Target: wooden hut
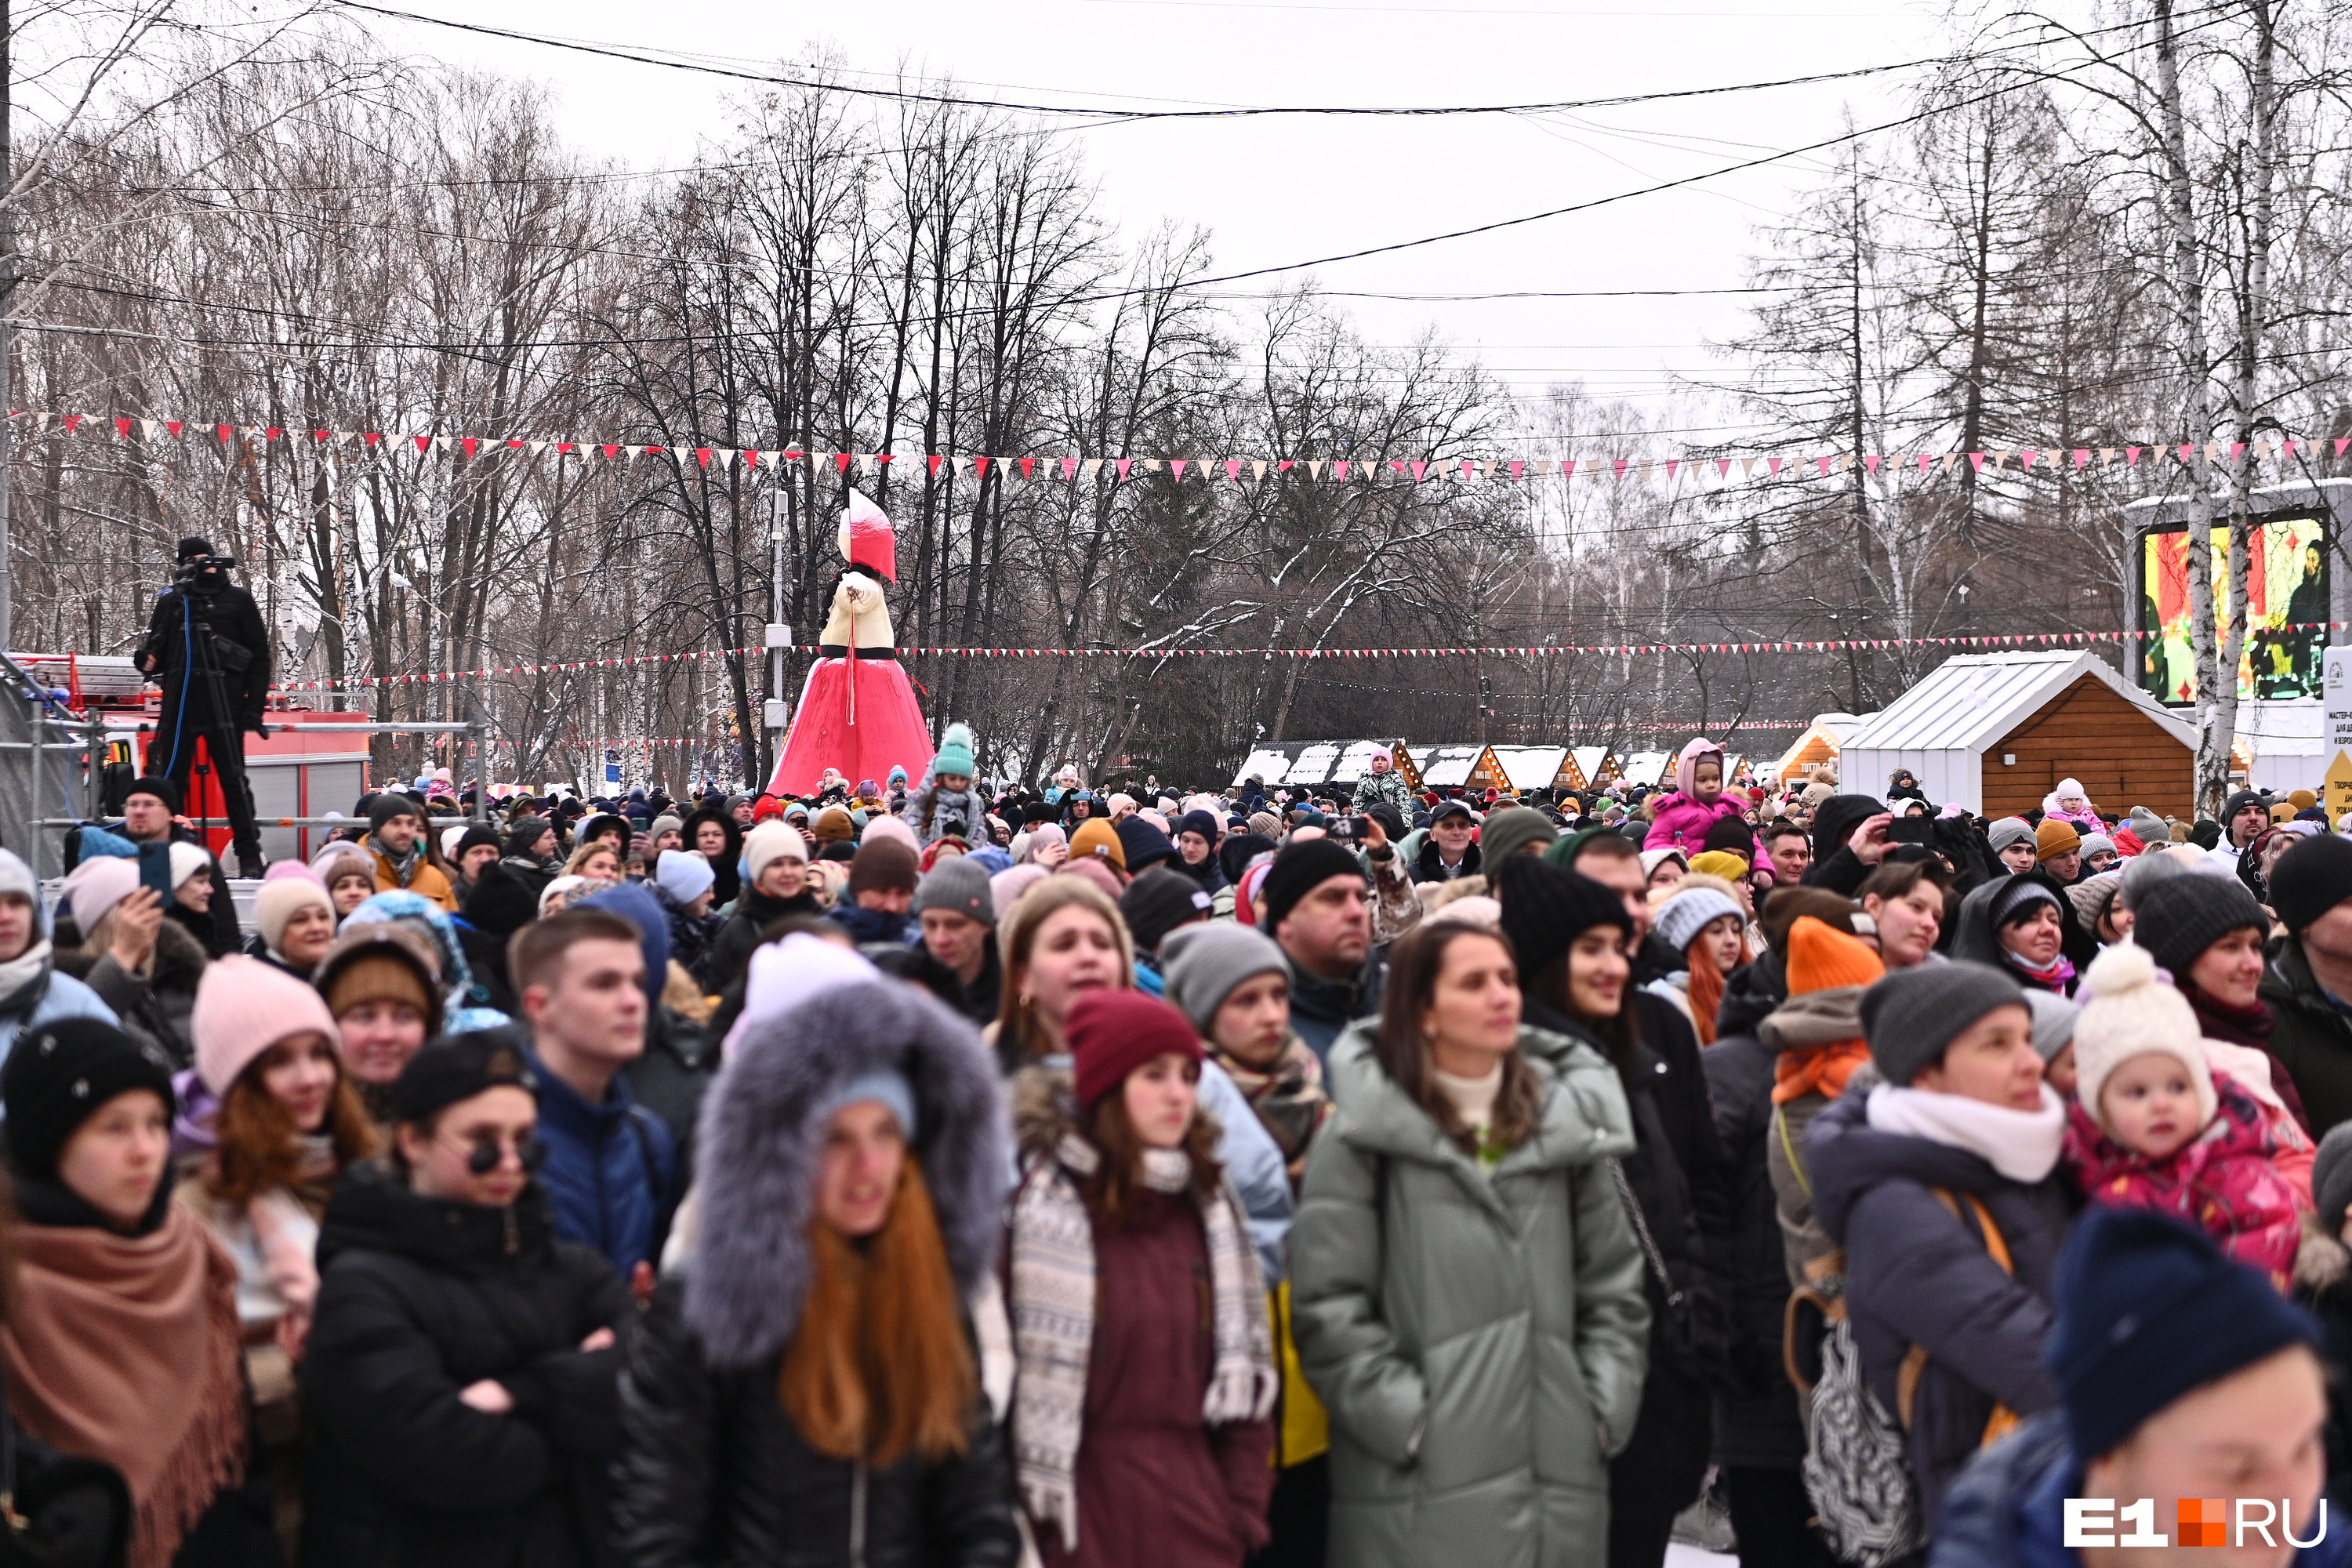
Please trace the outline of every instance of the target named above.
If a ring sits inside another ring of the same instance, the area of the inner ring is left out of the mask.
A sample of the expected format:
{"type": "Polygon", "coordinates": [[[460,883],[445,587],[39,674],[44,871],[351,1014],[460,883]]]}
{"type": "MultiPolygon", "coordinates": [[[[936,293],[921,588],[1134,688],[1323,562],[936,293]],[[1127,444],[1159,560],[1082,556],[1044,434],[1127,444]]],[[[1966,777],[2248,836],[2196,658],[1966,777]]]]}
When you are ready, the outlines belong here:
{"type": "Polygon", "coordinates": [[[2081,650],[1958,656],[1945,662],[1844,740],[1840,763],[1841,786],[1851,794],[1882,795],[1896,768],[1909,768],[1932,801],[1958,804],[1989,818],[2014,815],[2037,806],[2061,778],[2076,778],[2099,808],[2115,813],[2143,805],[2160,815],[2192,815],[2194,730],[2132,686],[2097,655],[2081,650]]]}

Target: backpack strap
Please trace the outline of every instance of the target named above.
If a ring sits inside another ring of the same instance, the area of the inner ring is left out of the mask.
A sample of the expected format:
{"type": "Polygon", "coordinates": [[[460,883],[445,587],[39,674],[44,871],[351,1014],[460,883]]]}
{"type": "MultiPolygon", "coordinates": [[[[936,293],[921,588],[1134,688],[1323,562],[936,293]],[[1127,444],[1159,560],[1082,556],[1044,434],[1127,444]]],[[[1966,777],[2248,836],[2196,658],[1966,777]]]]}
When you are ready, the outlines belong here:
{"type": "MultiPolygon", "coordinates": [[[[1912,1426],[1915,1394],[1930,1358],[1925,1346],[1912,1343],[1898,1369],[1897,1395],[1899,1422],[1906,1431],[1912,1426]]],[[[1976,1216],[1980,1241],[2003,1273],[2014,1278],[2013,1261],[2006,1243],[1987,1206],[1972,1191],[1962,1194],[1976,1216]]],[[[1990,1445],[2019,1425],[2019,1416],[2004,1404],[1996,1404],[1980,1437],[1980,1447],[1990,1445]]],[[[1927,1189],[1965,1227],[1967,1221],[1961,1214],[1959,1198],[1949,1189],[1937,1187],[1927,1189]]]]}
{"type": "Polygon", "coordinates": [[[1775,1105],[1772,1114],[1774,1128],[1792,1173],[1807,1200],[1811,1202],[1813,1195],[1809,1180],[1787,1127],[1782,1107],[1775,1105]]]}

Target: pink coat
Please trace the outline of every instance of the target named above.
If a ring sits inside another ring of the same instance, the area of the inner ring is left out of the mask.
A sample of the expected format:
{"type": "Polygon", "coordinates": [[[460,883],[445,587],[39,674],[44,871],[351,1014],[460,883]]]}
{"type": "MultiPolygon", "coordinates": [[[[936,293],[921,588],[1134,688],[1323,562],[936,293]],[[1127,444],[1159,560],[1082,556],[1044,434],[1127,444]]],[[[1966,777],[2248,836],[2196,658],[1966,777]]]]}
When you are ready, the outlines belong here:
{"type": "Polygon", "coordinates": [[[2290,1289],[2301,1220],[2294,1188],[2273,1162],[2282,1148],[2255,1099],[2223,1073],[2212,1077],[2219,1107],[2213,1121],[2197,1137],[2165,1159],[2152,1162],[2113,1142],[2078,1102],[2070,1107],[2064,1158],[2085,1195],[2092,1202],[2116,1206],[2142,1207],[2175,1215],[2202,1227],[2231,1258],[2264,1271],[2283,1293],[2290,1289]]]}
{"type": "Polygon", "coordinates": [[[1741,817],[1747,802],[1729,794],[1719,795],[1712,805],[1704,805],[1679,791],[1661,798],[1643,846],[1645,849],[1677,848],[1687,856],[1701,851],[1709,830],[1721,819],[1741,817]]]}

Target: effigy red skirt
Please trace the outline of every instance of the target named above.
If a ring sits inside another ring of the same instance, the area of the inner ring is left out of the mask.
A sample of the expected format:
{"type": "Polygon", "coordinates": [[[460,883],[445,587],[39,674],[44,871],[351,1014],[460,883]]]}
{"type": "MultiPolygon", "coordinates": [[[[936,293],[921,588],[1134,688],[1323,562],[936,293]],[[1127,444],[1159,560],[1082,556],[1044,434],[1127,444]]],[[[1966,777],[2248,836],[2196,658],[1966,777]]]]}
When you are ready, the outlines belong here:
{"type": "Polygon", "coordinates": [[[771,794],[814,795],[827,767],[835,768],[853,786],[864,780],[884,781],[894,765],[905,767],[910,778],[921,778],[934,751],[925,718],[907,672],[895,658],[821,658],[809,673],[779,761],[767,787],[771,794]]]}

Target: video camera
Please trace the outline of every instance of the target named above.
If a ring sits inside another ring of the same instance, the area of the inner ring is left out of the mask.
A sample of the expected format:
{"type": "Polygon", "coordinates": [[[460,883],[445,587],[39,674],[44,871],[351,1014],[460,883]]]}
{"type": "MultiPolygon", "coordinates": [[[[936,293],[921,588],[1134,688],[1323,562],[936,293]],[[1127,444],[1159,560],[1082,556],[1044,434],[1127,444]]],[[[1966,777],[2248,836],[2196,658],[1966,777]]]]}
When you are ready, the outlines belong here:
{"type": "Polygon", "coordinates": [[[217,554],[192,556],[179,563],[173,578],[174,584],[184,587],[191,586],[205,571],[216,570],[225,573],[239,564],[236,557],[217,554]]]}

